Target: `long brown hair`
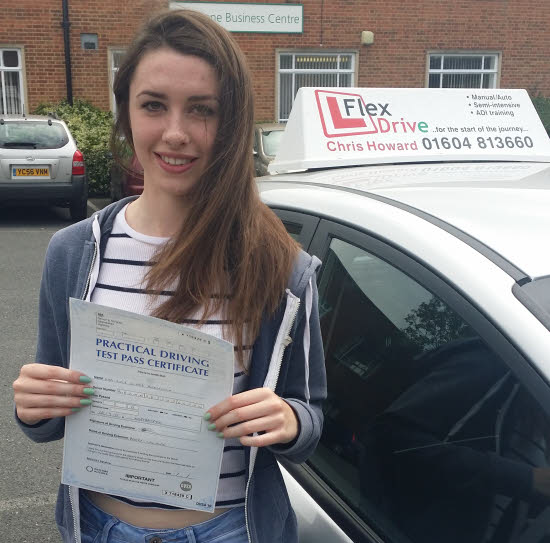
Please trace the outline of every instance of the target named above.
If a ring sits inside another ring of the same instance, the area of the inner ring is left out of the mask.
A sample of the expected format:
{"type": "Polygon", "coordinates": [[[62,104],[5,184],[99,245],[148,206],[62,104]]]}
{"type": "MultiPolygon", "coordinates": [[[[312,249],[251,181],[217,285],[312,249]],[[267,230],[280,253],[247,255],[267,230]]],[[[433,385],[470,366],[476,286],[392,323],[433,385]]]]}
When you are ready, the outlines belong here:
{"type": "Polygon", "coordinates": [[[184,54],[197,56],[212,65],[220,82],[220,102],[219,125],[214,144],[211,163],[190,194],[191,204],[182,229],[157,255],[147,278],[147,288],[159,292],[177,282],[175,294],[155,311],[155,316],[175,322],[180,322],[202,308],[202,322],[221,309],[226,320],[225,329],[236,344],[239,360],[243,361],[243,349],[257,337],[263,315],[274,313],[283,295],[298,247],[275,214],[260,201],[254,177],[252,147],[254,123],[254,111],[251,79],[243,53],[228,32],[201,13],[183,9],[159,13],[145,24],[132,43],[115,77],[114,90],[118,113],[112,137],[113,154],[117,157],[121,135],[133,149],[128,107],[130,83],[136,68],[144,54],[162,47],[167,47],[184,54]]]}

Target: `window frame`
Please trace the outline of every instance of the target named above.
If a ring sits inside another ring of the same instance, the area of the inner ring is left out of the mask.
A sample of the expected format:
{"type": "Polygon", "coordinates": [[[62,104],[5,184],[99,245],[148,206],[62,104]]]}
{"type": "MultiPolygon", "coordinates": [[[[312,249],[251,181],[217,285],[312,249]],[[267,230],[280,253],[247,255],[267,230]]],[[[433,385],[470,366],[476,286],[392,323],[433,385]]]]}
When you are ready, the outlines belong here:
{"type": "MultiPolygon", "coordinates": [[[[281,119],[281,112],[280,96],[281,90],[281,73],[302,74],[312,73],[321,74],[331,74],[336,71],[332,69],[307,70],[294,68],[290,69],[281,69],[280,65],[281,55],[285,55],[292,54],[294,59],[296,55],[312,55],[310,56],[322,55],[326,56],[333,55],[351,55],[351,62],[352,66],[349,70],[337,69],[336,74],[352,74],[350,87],[340,87],[343,88],[349,88],[357,86],[359,51],[355,49],[276,49],[275,84],[275,100],[276,122],[287,122],[288,119],[281,119]]],[[[292,79],[292,89],[294,89],[294,76],[292,79]]],[[[293,104],[295,96],[292,97],[292,104],[293,104]]]]}
{"type": "MultiPolygon", "coordinates": [[[[388,242],[377,237],[371,233],[356,229],[328,219],[321,219],[311,243],[308,248],[310,253],[319,257],[322,261],[330,246],[331,239],[335,237],[360,248],[385,261],[406,275],[439,298],[469,324],[487,344],[510,367],[539,403],[544,404],[550,387],[538,372],[523,355],[482,311],[464,293],[460,292],[446,279],[427,267],[411,253],[407,253],[388,242]]],[[[324,269],[324,263],[318,273],[318,283],[321,279],[324,269]]],[[[546,414],[550,415],[550,405],[546,414]]]]}
{"type": "MultiPolygon", "coordinates": [[[[24,50],[22,46],[0,45],[0,80],[2,96],[2,103],[6,105],[6,97],[5,72],[15,72],[19,73],[20,96],[19,96],[21,107],[21,111],[14,114],[24,114],[28,113],[26,110],[27,99],[26,101],[26,82],[24,66],[24,50]],[[18,58],[18,67],[3,67],[3,53],[6,51],[16,51],[18,58]]],[[[0,115],[8,115],[11,113],[0,111],[0,115]]]]}
{"type": "Polygon", "coordinates": [[[279,207],[273,207],[272,210],[276,214],[286,227],[286,223],[292,223],[302,225],[302,230],[296,239],[306,251],[309,246],[314,235],[316,229],[320,221],[319,217],[286,209],[279,207]]]}
{"type": "MultiPolygon", "coordinates": [[[[486,343],[515,373],[517,377],[538,403],[544,405],[544,399],[549,393],[549,387],[542,377],[529,363],[521,353],[487,317],[462,293],[446,280],[427,267],[412,255],[364,230],[352,228],[341,223],[322,218],[307,251],[323,260],[327,253],[332,239],[336,238],[362,249],[387,262],[438,297],[467,322],[486,343]]],[[[339,526],[352,540],[361,540],[367,537],[370,542],[381,543],[386,536],[392,540],[392,535],[386,526],[384,534],[373,518],[363,519],[342,499],[312,466],[309,461],[301,465],[294,465],[287,461],[281,460],[282,464],[287,470],[314,500],[339,526]],[[380,529],[380,535],[375,531],[380,529]]],[[[323,279],[324,263],[317,276],[318,284],[323,279]]],[[[399,540],[407,542],[407,538],[400,533],[399,540]]]]}
{"type": "MultiPolygon", "coordinates": [[[[451,50],[431,50],[426,52],[426,64],[425,87],[429,89],[429,79],[431,74],[480,74],[495,73],[494,83],[494,87],[489,87],[497,90],[500,86],[500,75],[502,55],[499,51],[451,50]],[[467,56],[475,57],[476,56],[495,56],[496,68],[493,70],[480,69],[456,70],[443,69],[430,69],[430,61],[432,56],[452,57],[467,56]]],[[[442,89],[448,87],[441,87],[442,78],[440,78],[440,87],[432,87],[442,89]]],[[[480,87],[469,87],[467,88],[485,89],[481,85],[480,87]]]]}

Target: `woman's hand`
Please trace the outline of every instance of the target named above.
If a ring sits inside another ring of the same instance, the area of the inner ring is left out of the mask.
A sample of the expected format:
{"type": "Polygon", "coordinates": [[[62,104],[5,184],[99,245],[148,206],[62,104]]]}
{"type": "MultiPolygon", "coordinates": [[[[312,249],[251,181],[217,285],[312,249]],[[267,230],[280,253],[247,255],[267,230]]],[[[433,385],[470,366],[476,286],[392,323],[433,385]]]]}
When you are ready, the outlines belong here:
{"type": "Polygon", "coordinates": [[[80,372],[60,367],[34,363],[25,365],[21,368],[19,377],[13,382],[14,396],[18,418],[23,422],[30,425],[35,424],[41,420],[69,415],[77,411],[80,407],[91,404],[89,397],[95,391],[87,384],[92,380],[80,372]]]}
{"type": "Polygon", "coordinates": [[[291,407],[271,390],[267,388],[256,388],[227,398],[221,402],[209,409],[204,418],[209,421],[209,429],[218,431],[219,437],[230,438],[239,437],[242,445],[260,447],[277,444],[289,443],[298,435],[299,425],[296,415],[291,407]],[[248,434],[258,433],[261,435],[253,436],[248,434]]]}

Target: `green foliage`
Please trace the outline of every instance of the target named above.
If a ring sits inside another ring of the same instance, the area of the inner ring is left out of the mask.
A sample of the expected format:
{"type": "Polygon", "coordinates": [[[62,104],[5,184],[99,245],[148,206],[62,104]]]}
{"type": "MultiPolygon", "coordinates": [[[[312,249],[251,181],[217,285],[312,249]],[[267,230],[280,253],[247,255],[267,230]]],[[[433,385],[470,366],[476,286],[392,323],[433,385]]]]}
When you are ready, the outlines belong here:
{"type": "Polygon", "coordinates": [[[56,104],[46,103],[40,104],[34,112],[35,114],[46,115],[53,112],[67,124],[73,136],[77,141],[78,149],[83,153],[89,181],[89,191],[91,196],[101,196],[109,194],[110,186],[110,171],[113,159],[110,152],[109,143],[113,119],[111,112],[106,112],[83,100],[76,99],[71,107],[66,100],[56,104]]]}
{"type": "Polygon", "coordinates": [[[550,133],[550,97],[545,97],[538,93],[531,97],[532,101],[539,116],[546,130],[550,133]]]}
{"type": "Polygon", "coordinates": [[[446,306],[442,301],[437,298],[433,297],[427,302],[423,302],[415,309],[410,312],[405,318],[407,325],[403,331],[409,339],[413,341],[425,351],[431,350],[446,344],[454,340],[465,337],[470,337],[475,335],[468,325],[453,311],[446,306]]]}

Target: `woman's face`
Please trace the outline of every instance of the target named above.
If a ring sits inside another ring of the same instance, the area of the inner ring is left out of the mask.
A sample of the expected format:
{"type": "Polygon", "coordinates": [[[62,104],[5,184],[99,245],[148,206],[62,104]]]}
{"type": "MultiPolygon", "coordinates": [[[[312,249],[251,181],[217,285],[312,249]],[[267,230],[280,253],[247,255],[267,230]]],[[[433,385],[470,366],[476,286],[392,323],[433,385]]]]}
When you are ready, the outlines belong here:
{"type": "Polygon", "coordinates": [[[144,170],[144,192],[151,195],[170,194],[174,196],[185,196],[196,183],[212,160],[212,150],[219,122],[219,82],[212,66],[199,57],[181,54],[169,48],[161,48],[145,54],[137,66],[129,88],[129,118],[136,155],[144,170]]]}

